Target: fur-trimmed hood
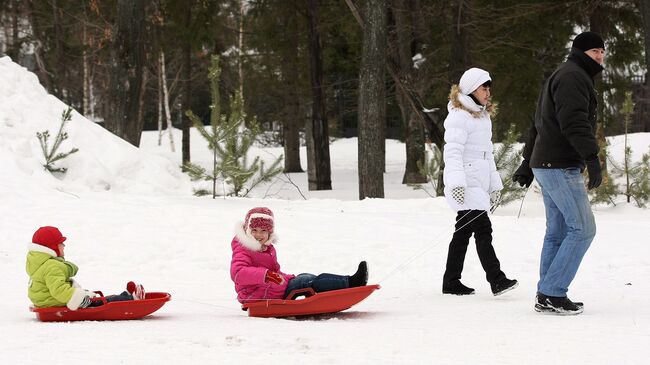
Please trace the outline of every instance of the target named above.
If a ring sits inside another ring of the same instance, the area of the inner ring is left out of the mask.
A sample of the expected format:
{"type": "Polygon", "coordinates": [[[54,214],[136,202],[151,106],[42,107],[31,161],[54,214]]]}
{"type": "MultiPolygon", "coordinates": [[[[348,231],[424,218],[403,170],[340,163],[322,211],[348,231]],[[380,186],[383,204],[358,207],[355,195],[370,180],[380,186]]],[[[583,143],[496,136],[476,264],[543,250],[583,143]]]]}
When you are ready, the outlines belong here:
{"type": "MultiPolygon", "coordinates": [[[[241,244],[243,246],[253,251],[259,252],[264,251],[263,246],[260,242],[250,235],[248,235],[244,229],[244,223],[241,221],[236,224],[235,231],[235,235],[237,239],[241,244]]],[[[270,234],[269,239],[269,245],[276,244],[278,241],[278,237],[275,232],[270,234]]]]}
{"type": "Polygon", "coordinates": [[[458,85],[454,84],[450,89],[448,109],[450,112],[452,108],[464,110],[471,114],[473,117],[478,118],[482,117],[486,112],[492,117],[496,116],[497,109],[495,104],[490,103],[486,106],[479,105],[475,103],[473,99],[467,95],[461,93],[460,89],[458,85]]]}

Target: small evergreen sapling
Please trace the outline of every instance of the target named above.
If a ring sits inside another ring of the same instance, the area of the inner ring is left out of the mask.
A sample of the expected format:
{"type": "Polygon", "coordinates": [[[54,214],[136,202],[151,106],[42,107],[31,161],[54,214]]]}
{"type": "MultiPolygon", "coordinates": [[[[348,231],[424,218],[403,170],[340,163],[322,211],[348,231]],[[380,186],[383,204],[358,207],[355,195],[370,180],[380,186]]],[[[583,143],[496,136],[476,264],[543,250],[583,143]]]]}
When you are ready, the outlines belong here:
{"type": "MultiPolygon", "coordinates": [[[[646,207],[650,201],[650,152],[643,155],[641,161],[634,163],[632,160],[632,149],[628,145],[628,138],[627,128],[631,119],[634,107],[631,92],[627,92],[622,111],[624,119],[625,132],[624,139],[624,155],[622,165],[608,158],[608,162],[612,165],[612,172],[615,177],[625,179],[625,185],[621,188],[610,180],[596,189],[595,193],[591,201],[595,204],[601,202],[614,204],[614,199],[617,195],[621,194],[625,195],[628,203],[633,199],[638,207],[646,207]]],[[[606,157],[609,157],[606,150],[605,148],[606,157]]]]}
{"type": "MultiPolygon", "coordinates": [[[[427,180],[431,185],[434,195],[437,190],[437,183],[442,172],[441,167],[443,163],[443,158],[442,153],[437,147],[437,146],[431,143],[427,143],[428,150],[425,154],[425,161],[417,161],[417,167],[422,175],[426,176],[427,180]]],[[[431,196],[435,196],[428,193],[422,184],[407,184],[414,189],[421,189],[431,196]]]]}
{"type": "Polygon", "coordinates": [[[626,92],[622,111],[624,116],[625,130],[625,153],[623,170],[620,172],[626,179],[625,191],[622,193],[626,196],[628,204],[632,197],[639,207],[646,207],[650,197],[650,183],[648,183],[650,158],[648,154],[644,154],[641,162],[634,164],[631,161],[632,151],[627,142],[627,129],[633,113],[634,105],[631,92],[626,92]]]}
{"type": "Polygon", "coordinates": [[[50,135],[48,130],[36,133],[43,154],[45,159],[45,163],[43,166],[52,173],[65,173],[68,168],[54,166],[54,163],[67,157],[71,154],[78,152],[78,148],[73,148],[67,152],[58,152],[62,142],[68,138],[67,132],[64,132],[65,123],[71,120],[72,107],[68,107],[68,109],[62,112],[60,128],[50,149],[49,142],[48,142],[50,135]]]}
{"type": "Polygon", "coordinates": [[[512,201],[522,198],[525,193],[526,189],[521,187],[511,179],[520,164],[521,158],[521,151],[515,151],[517,137],[515,133],[515,126],[511,125],[507,132],[505,140],[495,149],[494,154],[496,168],[502,177],[503,189],[501,195],[499,205],[504,205],[512,201]]]}
{"type": "MultiPolygon", "coordinates": [[[[213,56],[209,74],[211,85],[212,100],[210,122],[210,130],[206,129],[200,119],[190,111],[186,113],[202,136],[208,141],[208,148],[212,151],[213,159],[212,171],[208,171],[199,165],[188,163],[184,165],[184,169],[193,180],[201,180],[212,181],[212,197],[216,198],[216,183],[218,179],[222,179],[232,187],[228,195],[245,196],[259,183],[267,181],[282,172],[281,162],[282,156],[278,157],[269,168],[265,168],[264,163],[258,156],[249,165],[247,157],[248,151],[260,133],[258,125],[255,119],[247,121],[251,128],[246,127],[246,116],[243,110],[243,98],[239,92],[230,101],[230,115],[221,114],[220,105],[219,83],[220,71],[218,56],[213,56]]],[[[210,193],[205,190],[195,190],[195,195],[206,195],[210,193]]]]}
{"type": "Polygon", "coordinates": [[[620,189],[614,178],[616,175],[620,175],[620,169],[615,162],[611,160],[607,142],[605,145],[600,146],[601,148],[600,154],[602,159],[606,159],[609,163],[604,166],[611,166],[612,174],[603,171],[603,182],[599,187],[588,192],[591,196],[590,202],[593,204],[603,203],[616,205],[614,200],[620,193],[620,189]]]}
{"type": "MultiPolygon", "coordinates": [[[[203,180],[212,182],[212,197],[216,198],[216,183],[221,173],[218,162],[217,155],[217,147],[224,138],[225,130],[219,124],[221,118],[220,105],[220,101],[219,82],[221,70],[218,56],[213,56],[211,62],[208,75],[210,82],[212,103],[210,106],[210,125],[209,130],[203,124],[202,120],[189,109],[186,113],[187,116],[203,138],[208,142],[208,149],[212,151],[212,170],[209,172],[202,166],[189,162],[183,165],[183,169],[190,177],[194,181],[203,180]]],[[[194,191],[195,195],[201,196],[210,194],[210,192],[204,189],[199,189],[194,191]]]]}
{"type": "Polygon", "coordinates": [[[650,202],[650,151],[644,154],[641,161],[632,168],[632,181],[628,192],[635,201],[639,207],[646,208],[650,202]]]}
{"type": "Polygon", "coordinates": [[[250,128],[246,127],[246,116],[243,110],[243,98],[239,92],[231,101],[230,108],[230,115],[226,118],[222,118],[224,132],[224,143],[216,145],[216,152],[219,157],[221,172],[228,184],[232,187],[231,194],[237,196],[246,196],[260,183],[269,181],[283,171],[281,164],[283,157],[281,156],[275,159],[267,169],[258,155],[249,163],[247,155],[250,148],[256,140],[260,133],[258,123],[254,118],[248,121],[250,128]]]}

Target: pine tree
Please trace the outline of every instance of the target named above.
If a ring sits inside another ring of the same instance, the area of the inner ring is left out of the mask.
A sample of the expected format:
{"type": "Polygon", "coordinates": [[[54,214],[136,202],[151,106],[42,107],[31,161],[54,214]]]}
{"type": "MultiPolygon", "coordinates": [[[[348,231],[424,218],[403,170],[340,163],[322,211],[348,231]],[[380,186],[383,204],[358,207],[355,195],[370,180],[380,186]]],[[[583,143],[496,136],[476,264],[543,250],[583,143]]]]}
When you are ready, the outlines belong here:
{"type": "Polygon", "coordinates": [[[220,161],[219,167],[225,180],[232,188],[230,194],[237,196],[247,196],[250,191],[260,183],[268,181],[283,171],[281,164],[283,156],[276,158],[267,169],[263,161],[257,155],[249,165],[247,154],[250,148],[256,140],[260,133],[258,123],[254,118],[248,121],[250,128],[246,128],[246,115],[243,110],[243,98],[238,91],[230,104],[230,116],[222,118],[224,134],[224,144],[216,144],[216,153],[220,161]]]}
{"type": "Polygon", "coordinates": [[[637,163],[631,162],[632,150],[627,144],[628,128],[634,108],[634,104],[632,100],[632,92],[626,92],[625,99],[623,104],[622,113],[624,117],[625,137],[625,149],[623,167],[613,162],[614,170],[618,176],[625,178],[625,187],[622,193],[626,196],[628,204],[633,198],[639,207],[646,207],[650,199],[650,153],[644,154],[641,161],[637,163]]]}
{"type": "Polygon", "coordinates": [[[502,178],[503,187],[499,204],[504,205],[520,198],[524,195],[526,189],[522,188],[509,177],[514,175],[515,171],[519,166],[521,159],[521,151],[516,152],[515,148],[517,140],[516,129],[516,125],[511,125],[507,131],[505,137],[500,146],[497,146],[494,153],[496,168],[499,173],[507,178],[502,178]]]}
{"type": "MultiPolygon", "coordinates": [[[[417,166],[421,175],[426,177],[427,181],[431,185],[434,195],[437,190],[437,183],[442,172],[441,167],[443,163],[443,157],[442,153],[436,145],[431,143],[427,143],[428,149],[425,153],[425,162],[417,161],[417,166]]],[[[423,186],[423,184],[409,184],[408,185],[415,189],[420,189],[426,191],[423,186]]]]}
{"type": "MultiPolygon", "coordinates": [[[[183,170],[190,176],[193,181],[202,180],[212,182],[212,194],[213,200],[216,196],[216,183],[221,173],[218,162],[217,153],[218,144],[224,139],[225,130],[218,125],[221,117],[220,108],[220,99],[219,82],[221,71],[219,63],[219,57],[215,55],[212,58],[208,74],[210,82],[212,104],[210,106],[210,126],[209,130],[204,126],[202,120],[190,110],[186,111],[186,115],[191,121],[194,126],[208,143],[208,149],[212,151],[212,170],[208,172],[205,168],[191,162],[186,162],[183,166],[183,170]]],[[[200,189],[194,191],[195,195],[206,195],[210,193],[206,190],[200,189]]]]}
{"type": "MultiPolygon", "coordinates": [[[[231,191],[224,194],[239,196],[245,196],[256,186],[260,183],[271,179],[282,171],[280,164],[282,156],[278,157],[269,168],[265,168],[264,163],[258,155],[249,165],[247,156],[248,152],[260,133],[258,125],[254,118],[248,121],[250,128],[246,128],[246,116],[243,110],[243,99],[239,91],[230,102],[230,114],[226,115],[221,113],[220,102],[219,82],[221,70],[219,63],[219,57],[215,55],[212,59],[212,63],[208,75],[211,85],[211,94],[212,100],[209,130],[204,126],[200,118],[191,111],[187,111],[187,115],[202,136],[208,143],[208,148],[213,152],[212,168],[209,172],[205,168],[190,162],[184,164],[184,169],[193,180],[203,180],[212,182],[212,197],[216,198],[216,184],[218,179],[222,179],[231,186],[231,191]]],[[[205,190],[195,190],[195,195],[206,195],[210,192],[205,190]]]]}
{"type": "Polygon", "coordinates": [[[45,159],[45,163],[43,166],[52,173],[65,173],[68,169],[64,167],[55,167],[54,163],[67,157],[71,154],[78,152],[78,148],[73,148],[67,152],[57,152],[62,142],[68,138],[67,132],[64,132],[64,128],[67,121],[71,120],[72,107],[68,107],[68,109],[62,112],[60,128],[50,149],[48,144],[48,140],[50,136],[49,131],[39,132],[36,133],[38,139],[45,159]]]}
{"type": "MultiPolygon", "coordinates": [[[[611,161],[607,143],[601,146],[600,156],[601,160],[605,160],[611,162],[603,166],[610,166],[610,163],[613,164],[612,171],[614,176],[606,171],[603,171],[603,182],[599,187],[588,192],[591,196],[590,203],[595,204],[602,203],[616,205],[614,200],[620,193],[620,189],[618,183],[617,185],[614,178],[616,174],[620,175],[621,168],[617,168],[616,162],[611,161]]],[[[625,156],[626,160],[629,156],[625,156]]]]}
{"type": "Polygon", "coordinates": [[[631,172],[632,180],[629,191],[630,196],[634,199],[638,206],[643,208],[647,207],[650,200],[650,152],[644,154],[641,161],[633,167],[631,172]]]}

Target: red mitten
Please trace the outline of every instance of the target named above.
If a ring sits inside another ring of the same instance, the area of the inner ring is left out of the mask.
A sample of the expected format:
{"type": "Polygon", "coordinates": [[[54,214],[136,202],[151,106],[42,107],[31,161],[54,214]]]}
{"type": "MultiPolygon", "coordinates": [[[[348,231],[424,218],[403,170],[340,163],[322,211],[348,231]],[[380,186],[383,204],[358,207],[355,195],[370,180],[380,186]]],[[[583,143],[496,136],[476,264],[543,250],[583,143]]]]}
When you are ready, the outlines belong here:
{"type": "Polygon", "coordinates": [[[283,283],[284,279],[282,275],[276,272],[270,270],[266,272],[265,277],[265,283],[272,282],[279,285],[283,283]]]}

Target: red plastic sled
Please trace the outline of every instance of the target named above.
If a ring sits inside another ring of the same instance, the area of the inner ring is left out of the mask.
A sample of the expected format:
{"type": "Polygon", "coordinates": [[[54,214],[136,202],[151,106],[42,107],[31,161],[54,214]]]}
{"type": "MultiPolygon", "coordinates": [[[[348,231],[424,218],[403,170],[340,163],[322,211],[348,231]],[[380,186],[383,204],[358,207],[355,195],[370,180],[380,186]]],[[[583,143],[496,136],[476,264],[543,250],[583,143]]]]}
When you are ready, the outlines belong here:
{"type": "Polygon", "coordinates": [[[261,300],[247,303],[242,306],[242,310],[247,310],[250,317],[277,317],[300,316],[320,314],[333,313],[345,310],[360,302],[366,298],[374,291],[381,287],[378,285],[366,285],[368,286],[357,287],[316,293],[310,288],[292,291],[287,298],[294,298],[297,296],[304,295],[305,299],[273,299],[261,300]]]}
{"type": "Polygon", "coordinates": [[[144,300],[135,300],[105,303],[104,305],[98,307],[86,308],[73,311],[65,307],[57,307],[37,308],[30,305],[30,311],[35,312],[38,320],[45,322],[74,321],[95,320],[93,321],[112,320],[125,320],[138,319],[146,316],[160,309],[171,297],[170,293],[156,292],[146,293],[144,300]]]}

